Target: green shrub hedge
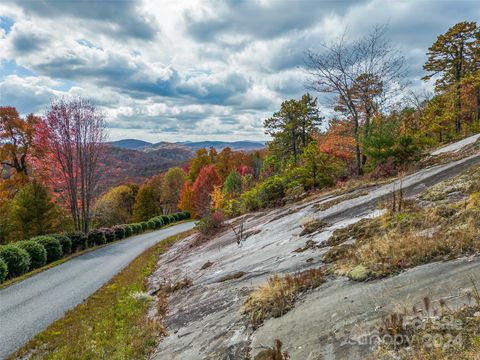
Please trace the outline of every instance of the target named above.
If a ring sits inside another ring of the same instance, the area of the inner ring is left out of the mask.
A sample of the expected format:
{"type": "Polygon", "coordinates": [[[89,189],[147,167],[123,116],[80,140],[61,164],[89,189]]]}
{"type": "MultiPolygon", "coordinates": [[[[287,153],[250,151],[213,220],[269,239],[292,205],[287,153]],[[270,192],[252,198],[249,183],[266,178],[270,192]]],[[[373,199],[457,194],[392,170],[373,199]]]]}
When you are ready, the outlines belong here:
{"type": "Polygon", "coordinates": [[[36,241],[44,246],[47,253],[47,263],[50,263],[59,259],[63,256],[62,247],[59,241],[55,237],[51,236],[39,236],[31,239],[32,241],[36,241]]]}
{"type": "Polygon", "coordinates": [[[134,233],[133,228],[133,224],[125,224],[127,225],[123,225],[125,230],[125,237],[129,237],[133,235],[134,233]]]}
{"type": "Polygon", "coordinates": [[[101,229],[93,229],[95,230],[91,230],[88,234],[88,242],[89,244],[98,245],[102,245],[106,243],[107,242],[106,239],[104,231],[101,229]]]}
{"type": "Polygon", "coordinates": [[[64,256],[72,253],[72,242],[70,238],[64,235],[60,234],[51,234],[53,235],[48,235],[53,237],[59,241],[62,247],[62,252],[64,256]]]}
{"type": "Polygon", "coordinates": [[[47,261],[47,252],[44,246],[40,243],[36,241],[30,240],[23,241],[17,242],[14,245],[25,250],[26,250],[30,257],[30,265],[29,270],[35,269],[45,265],[47,261]]]}
{"type": "Polygon", "coordinates": [[[6,263],[8,271],[7,277],[11,278],[22,275],[28,271],[30,267],[30,257],[27,251],[23,249],[13,245],[5,245],[0,247],[0,258],[6,263]]]}
{"type": "Polygon", "coordinates": [[[115,240],[120,240],[124,238],[125,238],[125,229],[123,225],[116,225],[111,228],[114,232],[115,234],[115,240]]]}
{"type": "Polygon", "coordinates": [[[1,257],[0,259],[0,283],[1,283],[7,278],[8,272],[8,267],[4,260],[1,257]]]}
{"type": "Polygon", "coordinates": [[[190,218],[190,213],[186,212],[180,212],[172,215],[164,215],[156,216],[144,222],[120,225],[116,225],[111,228],[103,228],[91,230],[87,235],[78,231],[68,232],[64,234],[54,234],[35,237],[28,240],[21,241],[7,245],[0,246],[0,283],[7,278],[12,278],[23,274],[30,270],[41,267],[59,259],[63,256],[91,247],[111,242],[128,237],[133,235],[140,234],[149,229],[155,230],[173,222],[183,220],[190,218]]]}
{"type": "Polygon", "coordinates": [[[115,230],[114,230],[110,228],[101,228],[100,230],[104,233],[106,240],[107,244],[108,243],[112,242],[116,240],[115,235],[115,230]]]}
{"type": "Polygon", "coordinates": [[[88,239],[87,235],[82,232],[78,231],[75,231],[71,232],[65,233],[65,237],[66,236],[71,240],[72,246],[72,252],[75,252],[81,250],[86,249],[88,245],[88,243],[87,245],[88,239]]]}

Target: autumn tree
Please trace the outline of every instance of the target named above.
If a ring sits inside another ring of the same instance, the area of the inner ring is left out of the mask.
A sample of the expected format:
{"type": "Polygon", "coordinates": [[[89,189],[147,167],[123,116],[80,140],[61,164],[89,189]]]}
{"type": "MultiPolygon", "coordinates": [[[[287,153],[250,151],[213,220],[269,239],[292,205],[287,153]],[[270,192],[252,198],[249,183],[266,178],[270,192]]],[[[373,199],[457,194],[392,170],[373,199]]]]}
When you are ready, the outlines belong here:
{"type": "Polygon", "coordinates": [[[207,165],[202,168],[198,176],[193,185],[192,190],[192,203],[196,213],[203,217],[209,214],[210,210],[211,200],[211,195],[216,185],[221,185],[222,183],[220,177],[215,169],[214,165],[207,165]]]}
{"type": "Polygon", "coordinates": [[[180,194],[185,180],[186,174],[182,169],[178,167],[174,167],[169,169],[164,175],[161,190],[161,195],[160,199],[165,213],[172,213],[176,211],[178,203],[180,198],[180,194]]]}
{"type": "Polygon", "coordinates": [[[53,101],[47,112],[42,125],[42,133],[43,142],[51,156],[52,179],[60,176],[62,187],[56,191],[61,191],[63,198],[69,209],[76,229],[85,232],[89,231],[93,201],[100,173],[99,156],[106,136],[105,129],[104,116],[91,101],[80,98],[69,99],[63,98],[53,101]]]}
{"type": "Polygon", "coordinates": [[[323,45],[323,50],[319,52],[311,51],[306,51],[305,60],[307,70],[310,75],[307,88],[321,93],[332,94],[336,103],[342,104],[342,114],[352,120],[352,132],[355,142],[356,171],[358,175],[363,174],[362,165],[361,141],[362,111],[366,110],[364,101],[360,101],[361,97],[362,83],[371,82],[371,91],[367,91],[368,99],[372,99],[372,94],[376,97],[382,96],[386,104],[386,99],[396,95],[396,90],[401,87],[405,74],[404,59],[394,47],[384,38],[387,28],[383,26],[374,28],[369,34],[353,42],[347,42],[345,33],[337,41],[323,45]],[[381,94],[377,93],[381,88],[381,94]]]}
{"type": "Polygon", "coordinates": [[[196,214],[193,206],[192,199],[192,187],[189,180],[188,180],[184,182],[180,195],[179,202],[177,206],[177,207],[183,211],[187,211],[191,213],[192,217],[196,217],[196,214]]]}
{"type": "Polygon", "coordinates": [[[319,116],[319,111],[317,107],[317,99],[312,98],[310,94],[306,94],[299,100],[292,99],[283,102],[279,111],[274,113],[272,117],[268,118],[264,122],[265,133],[272,136],[273,140],[269,144],[269,152],[276,154],[287,160],[291,157],[296,165],[298,160],[298,156],[311,139],[314,132],[317,131],[323,119],[319,116]]]}
{"type": "Polygon", "coordinates": [[[93,218],[96,225],[103,227],[110,227],[114,225],[129,223],[132,218],[135,201],[139,188],[137,184],[131,184],[127,185],[122,185],[112,188],[98,199],[95,204],[93,211],[93,218]]]}
{"type": "Polygon", "coordinates": [[[205,166],[214,163],[217,154],[215,149],[211,148],[208,150],[204,148],[196,150],[195,156],[190,162],[189,167],[189,171],[188,176],[191,181],[195,181],[195,180],[199,174],[201,169],[205,166]]]}
{"type": "Polygon", "coordinates": [[[146,180],[140,187],[137,194],[133,210],[133,217],[134,221],[144,221],[162,213],[161,194],[164,176],[163,174],[158,174],[146,180]]]}
{"type": "Polygon", "coordinates": [[[435,42],[429,49],[427,53],[428,57],[423,69],[429,73],[422,79],[427,80],[436,77],[435,83],[437,91],[442,92],[452,88],[454,89],[455,97],[455,128],[457,135],[461,130],[462,126],[461,121],[461,110],[462,106],[461,91],[461,84],[463,79],[469,75],[479,71],[480,62],[478,53],[480,52],[480,30],[477,26],[476,22],[465,22],[458,23],[449,29],[446,33],[439,36],[435,42]]]}
{"type": "Polygon", "coordinates": [[[319,144],[320,151],[346,162],[350,162],[355,155],[355,146],[356,148],[355,140],[351,131],[352,125],[350,119],[341,119],[335,118],[330,120],[326,132],[318,135],[317,138],[319,144]]]}
{"type": "Polygon", "coordinates": [[[222,180],[225,180],[231,171],[235,168],[236,164],[236,160],[234,157],[234,152],[228,147],[226,147],[217,155],[215,166],[218,174],[222,180]]]}
{"type": "Polygon", "coordinates": [[[0,164],[1,166],[0,175],[12,178],[16,183],[16,188],[27,180],[30,174],[30,170],[29,158],[35,153],[34,148],[35,126],[39,123],[40,119],[32,114],[28,115],[25,119],[21,119],[17,111],[14,107],[0,107],[0,164]]]}
{"type": "Polygon", "coordinates": [[[141,221],[145,221],[159,214],[160,213],[154,190],[150,184],[146,183],[139,188],[139,191],[136,197],[133,214],[133,220],[138,222],[141,221]]]}

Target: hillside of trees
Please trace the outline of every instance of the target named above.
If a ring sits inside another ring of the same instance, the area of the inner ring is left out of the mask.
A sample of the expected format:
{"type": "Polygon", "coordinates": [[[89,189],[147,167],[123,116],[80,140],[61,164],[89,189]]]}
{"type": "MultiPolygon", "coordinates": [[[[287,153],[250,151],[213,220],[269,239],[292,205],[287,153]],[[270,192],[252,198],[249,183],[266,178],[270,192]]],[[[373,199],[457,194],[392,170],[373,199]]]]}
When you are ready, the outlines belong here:
{"type": "Polygon", "coordinates": [[[387,40],[385,27],[376,27],[366,36],[352,43],[344,37],[333,43],[325,45],[320,52],[305,52],[306,92],[302,97],[283,101],[279,109],[263,122],[265,131],[271,139],[264,150],[246,152],[229,149],[199,148],[189,162],[184,160],[192,155],[188,151],[176,153],[174,159],[159,151],[145,152],[115,148],[105,144],[105,117],[92,102],[84,99],[55,99],[42,117],[32,114],[22,117],[14,107],[0,106],[0,161],[2,165],[0,185],[0,243],[8,243],[39,235],[75,230],[87,233],[92,229],[148,220],[159,215],[187,211],[200,220],[200,228],[209,231],[221,225],[224,219],[246,212],[280,205],[328,187],[340,186],[350,179],[375,179],[392,176],[409,168],[427,149],[480,131],[480,30],[476,22],[463,22],[455,25],[439,36],[427,51],[427,60],[424,66],[424,81],[435,81],[433,94],[419,94],[409,90],[405,62],[399,51],[387,40]],[[336,115],[328,120],[319,108],[329,107],[336,115]]]}

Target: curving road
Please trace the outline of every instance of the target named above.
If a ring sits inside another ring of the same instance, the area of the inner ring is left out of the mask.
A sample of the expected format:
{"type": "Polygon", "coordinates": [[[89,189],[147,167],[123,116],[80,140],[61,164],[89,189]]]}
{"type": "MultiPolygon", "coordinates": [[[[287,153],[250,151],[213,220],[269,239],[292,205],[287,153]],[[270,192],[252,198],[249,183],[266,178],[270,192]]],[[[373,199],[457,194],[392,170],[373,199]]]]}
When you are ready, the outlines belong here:
{"type": "Polygon", "coordinates": [[[62,317],[66,311],[76,306],[98,289],[145,250],[162,240],[168,237],[193,228],[193,221],[172,226],[168,228],[149,233],[136,236],[111,244],[99,249],[74,258],[62,264],[47,270],[6,288],[0,291],[0,358],[4,358],[16,350],[39,332],[43,330],[54,321],[62,317]]]}

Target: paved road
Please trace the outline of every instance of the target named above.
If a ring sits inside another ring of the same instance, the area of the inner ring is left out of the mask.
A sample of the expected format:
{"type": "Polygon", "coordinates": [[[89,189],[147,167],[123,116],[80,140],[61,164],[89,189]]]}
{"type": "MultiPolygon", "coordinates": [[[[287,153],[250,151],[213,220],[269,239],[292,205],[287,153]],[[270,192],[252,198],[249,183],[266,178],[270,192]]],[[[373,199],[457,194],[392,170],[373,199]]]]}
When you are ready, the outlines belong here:
{"type": "Polygon", "coordinates": [[[84,254],[55,267],[38,274],[4,289],[0,290],[0,358],[5,358],[54,321],[62,317],[66,311],[76,306],[98,289],[146,249],[168,237],[193,228],[194,222],[187,222],[161,230],[137,236],[114,243],[100,249],[84,254]]]}

